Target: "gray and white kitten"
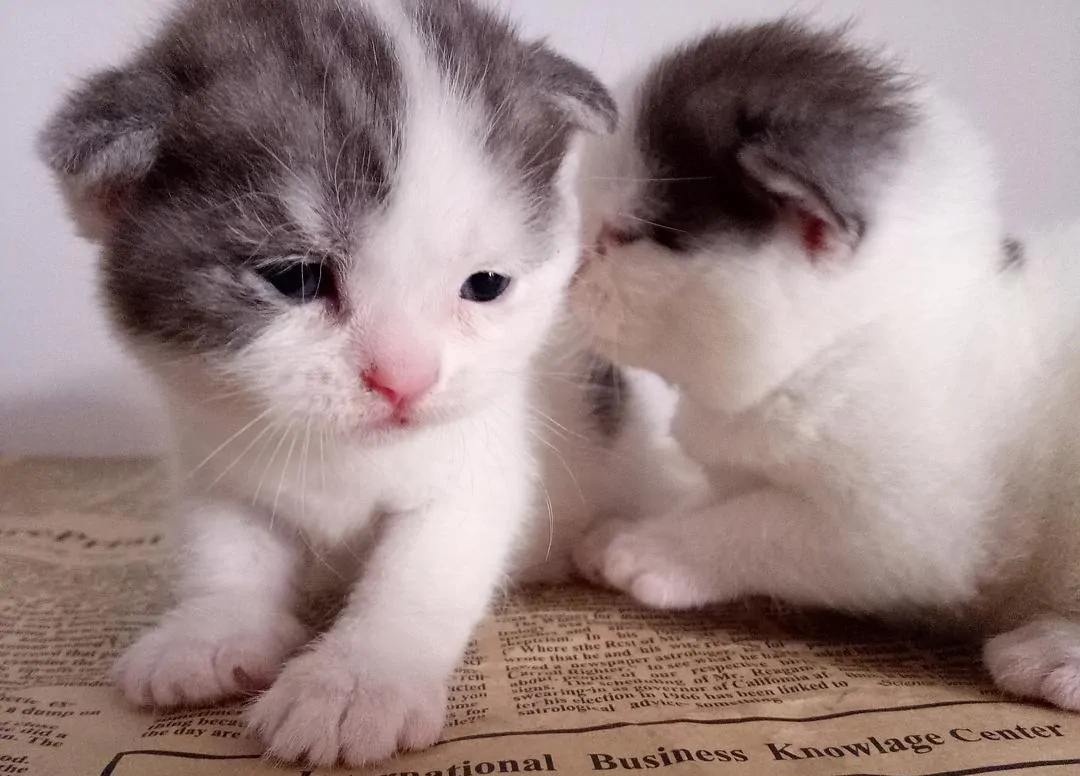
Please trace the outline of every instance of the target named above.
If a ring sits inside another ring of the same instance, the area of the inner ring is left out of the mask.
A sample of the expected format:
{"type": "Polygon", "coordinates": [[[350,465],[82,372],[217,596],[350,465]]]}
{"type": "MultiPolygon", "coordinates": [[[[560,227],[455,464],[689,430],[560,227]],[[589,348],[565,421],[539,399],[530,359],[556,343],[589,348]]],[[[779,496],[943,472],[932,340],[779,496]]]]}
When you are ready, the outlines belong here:
{"type": "Polygon", "coordinates": [[[618,371],[592,358],[562,314],[564,293],[580,252],[573,144],[578,131],[609,132],[617,117],[614,102],[593,76],[470,2],[437,0],[191,0],[179,8],[155,39],[125,65],[94,76],[71,96],[43,133],[42,154],[61,180],[83,230],[102,245],[103,293],[116,328],[161,386],[172,420],[177,515],[185,536],[177,605],[116,663],[115,680],[129,699],[145,707],[212,703],[224,697],[269,688],[250,708],[249,720],[275,758],[356,765],[435,742],[444,723],[445,684],[494,592],[508,578],[556,578],[570,569],[568,546],[591,513],[643,498],[638,456],[656,425],[625,423],[617,399],[626,387],[618,371]],[[312,636],[299,611],[307,577],[319,571],[348,587],[345,606],[331,628],[299,654],[312,636]]]}
{"type": "Polygon", "coordinates": [[[991,156],[981,138],[951,107],[882,58],[854,46],[842,35],[785,21],[712,33],[666,55],[627,91],[624,126],[614,138],[591,143],[584,166],[587,233],[594,246],[571,295],[605,352],[626,364],[656,371],[681,391],[673,433],[688,454],[708,470],[714,493],[702,503],[641,522],[602,522],[584,544],[578,560],[587,574],[659,607],[691,607],[757,593],[805,604],[976,627],[988,637],[984,658],[998,685],[1009,692],[1080,710],[1080,350],[1080,226],[1018,244],[1003,238],[991,156]]]}

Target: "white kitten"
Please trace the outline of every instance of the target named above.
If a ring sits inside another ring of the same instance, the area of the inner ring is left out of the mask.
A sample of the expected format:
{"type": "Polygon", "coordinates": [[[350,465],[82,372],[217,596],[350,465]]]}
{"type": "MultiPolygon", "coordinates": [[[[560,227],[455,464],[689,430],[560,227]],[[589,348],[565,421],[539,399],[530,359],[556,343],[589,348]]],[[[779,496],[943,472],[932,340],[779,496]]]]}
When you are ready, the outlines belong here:
{"type": "Polygon", "coordinates": [[[585,166],[587,227],[597,246],[572,291],[576,306],[608,354],[629,365],[654,370],[682,391],[673,432],[689,455],[708,469],[715,491],[706,502],[638,523],[608,522],[597,526],[579,556],[583,571],[656,607],[692,607],[754,593],[859,612],[976,626],[989,635],[986,663],[1002,689],[1080,710],[1080,435],[1074,421],[1080,386],[1079,228],[1022,245],[1002,238],[989,153],[981,139],[947,105],[840,36],[783,22],[712,34],[664,58],[629,92],[623,129],[611,140],[592,143],[585,166]]]}
{"type": "Polygon", "coordinates": [[[61,178],[86,231],[102,243],[104,294],[118,329],[162,385],[173,420],[176,505],[186,538],[176,608],[119,659],[114,677],[129,699],[147,707],[198,704],[269,687],[250,709],[250,721],[276,758],[356,765],[436,741],[443,724],[446,682],[494,591],[516,567],[521,578],[556,578],[568,571],[573,528],[597,509],[618,509],[639,491],[615,486],[622,469],[633,483],[646,482],[637,454],[657,425],[623,423],[622,375],[581,349],[579,333],[556,324],[579,251],[572,142],[577,130],[608,131],[615,121],[615,104],[594,77],[468,3],[313,0],[277,2],[195,0],[183,6],[158,38],[127,66],[98,75],[73,96],[43,135],[43,153],[61,178]],[[344,608],[329,631],[291,661],[312,635],[299,611],[308,576],[326,577],[349,590],[344,608]]]}

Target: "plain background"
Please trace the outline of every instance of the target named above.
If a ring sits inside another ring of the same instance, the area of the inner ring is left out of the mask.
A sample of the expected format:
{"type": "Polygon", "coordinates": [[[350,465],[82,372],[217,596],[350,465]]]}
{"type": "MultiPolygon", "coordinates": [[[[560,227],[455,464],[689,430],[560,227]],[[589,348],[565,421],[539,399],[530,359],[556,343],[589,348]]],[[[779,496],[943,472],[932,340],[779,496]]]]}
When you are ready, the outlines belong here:
{"type": "MultiPolygon", "coordinates": [[[[64,91],[90,70],[115,63],[151,30],[167,4],[166,0],[4,0],[0,7],[0,169],[3,173],[0,200],[0,452],[63,455],[149,453],[161,448],[160,417],[144,379],[111,341],[95,302],[93,249],[75,237],[49,178],[33,154],[33,137],[64,91]]],[[[892,48],[962,103],[989,136],[1001,158],[1004,203],[1010,225],[1023,229],[1080,215],[1080,0],[822,0],[812,3],[784,0],[493,0],[520,19],[528,33],[549,38],[558,48],[611,79],[672,43],[717,23],[762,18],[794,10],[824,21],[856,18],[858,35],[892,48]]]]}

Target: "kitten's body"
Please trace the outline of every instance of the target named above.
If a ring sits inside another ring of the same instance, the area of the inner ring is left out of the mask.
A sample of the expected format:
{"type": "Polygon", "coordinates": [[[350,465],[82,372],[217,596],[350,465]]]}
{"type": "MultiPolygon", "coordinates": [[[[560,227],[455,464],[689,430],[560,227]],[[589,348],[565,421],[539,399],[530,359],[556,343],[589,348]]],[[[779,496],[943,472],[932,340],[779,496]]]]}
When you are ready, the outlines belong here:
{"type": "Polygon", "coordinates": [[[919,617],[1007,634],[988,642],[987,663],[1002,688],[1080,709],[1080,435],[1072,422],[1080,390],[1078,228],[1017,247],[1002,241],[989,156],[977,135],[945,104],[839,38],[783,23],[713,35],[668,57],[647,76],[624,109],[630,120],[615,139],[595,144],[586,165],[586,180],[622,182],[591,187],[586,211],[598,250],[575,287],[580,310],[610,355],[659,373],[682,391],[673,433],[688,454],[708,469],[715,493],[702,505],[635,524],[601,524],[579,557],[585,572],[654,605],[680,608],[754,593],[891,617],[919,617]]]}
{"type": "Polygon", "coordinates": [[[571,324],[561,324],[563,293],[579,254],[572,142],[579,129],[607,131],[614,122],[614,104],[594,77],[469,3],[434,0],[191,0],[130,64],[94,77],[70,99],[43,136],[43,154],[60,176],[84,230],[103,244],[104,294],[117,329],[161,384],[173,420],[176,503],[185,538],[177,606],[119,660],[114,676],[127,697],[142,705],[200,704],[272,685],[251,707],[250,720],[274,757],[356,765],[436,741],[444,720],[445,686],[492,594],[516,568],[523,579],[565,574],[574,525],[596,509],[616,508],[613,473],[633,463],[647,426],[620,422],[613,399],[619,376],[583,352],[571,324]],[[288,660],[311,637],[299,610],[309,576],[340,584],[348,594],[334,625],[302,654],[288,660]]]}

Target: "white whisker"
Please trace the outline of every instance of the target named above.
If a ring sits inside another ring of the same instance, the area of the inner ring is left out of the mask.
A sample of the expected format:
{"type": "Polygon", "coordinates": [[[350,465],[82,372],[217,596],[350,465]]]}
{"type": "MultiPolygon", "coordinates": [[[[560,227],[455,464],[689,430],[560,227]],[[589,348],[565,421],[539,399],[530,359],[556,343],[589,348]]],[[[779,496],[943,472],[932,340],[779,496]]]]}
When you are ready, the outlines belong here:
{"type": "Polygon", "coordinates": [[[294,432],[292,442],[289,447],[284,465],[282,467],[278,486],[271,511],[270,525],[272,529],[275,522],[278,511],[279,502],[283,488],[284,483],[289,474],[288,470],[296,444],[298,440],[298,434],[294,432]]]}
{"type": "Polygon", "coordinates": [[[616,215],[626,218],[660,229],[685,234],[690,234],[684,230],[662,224],[623,212],[616,211],[616,215]]]}
{"type": "Polygon", "coordinates": [[[222,470],[208,487],[207,490],[213,490],[228,474],[250,451],[261,438],[276,428],[275,424],[267,423],[263,428],[228,466],[222,470]]]}
{"type": "Polygon", "coordinates": [[[260,496],[265,480],[285,441],[289,434],[289,428],[285,427],[278,444],[270,458],[254,493],[252,503],[254,507],[258,504],[260,496]]]}
{"type": "Polygon", "coordinates": [[[195,475],[220,453],[260,421],[270,414],[271,409],[267,409],[248,422],[238,431],[227,439],[209,454],[201,463],[188,473],[189,478],[195,475]]]}

